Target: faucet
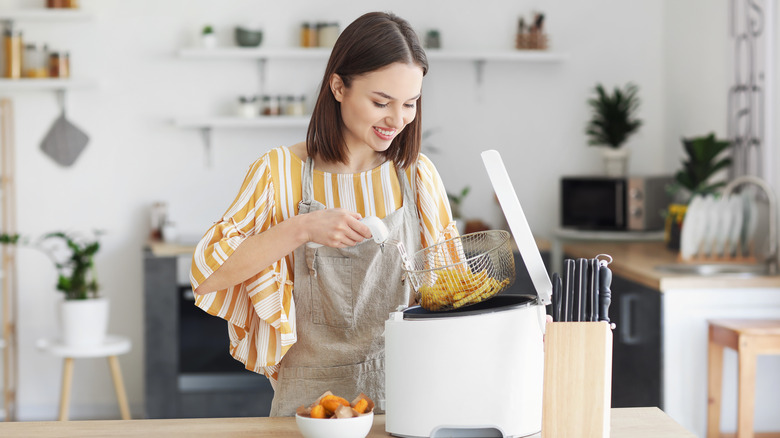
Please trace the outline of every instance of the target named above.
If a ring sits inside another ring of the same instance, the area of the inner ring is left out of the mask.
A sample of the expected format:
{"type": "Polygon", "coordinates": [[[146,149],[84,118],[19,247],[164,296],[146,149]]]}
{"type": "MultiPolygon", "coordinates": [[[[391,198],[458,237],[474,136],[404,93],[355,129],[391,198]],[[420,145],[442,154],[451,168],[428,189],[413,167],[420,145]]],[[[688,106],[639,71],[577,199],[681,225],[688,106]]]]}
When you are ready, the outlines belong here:
{"type": "Polygon", "coordinates": [[[770,186],[763,180],[757,177],[746,175],[737,177],[727,184],[722,195],[726,197],[730,195],[736,187],[745,184],[752,184],[757,186],[764,191],[769,201],[769,249],[766,260],[769,275],[775,275],[778,271],[778,261],[777,220],[777,200],[774,192],[770,186]]]}

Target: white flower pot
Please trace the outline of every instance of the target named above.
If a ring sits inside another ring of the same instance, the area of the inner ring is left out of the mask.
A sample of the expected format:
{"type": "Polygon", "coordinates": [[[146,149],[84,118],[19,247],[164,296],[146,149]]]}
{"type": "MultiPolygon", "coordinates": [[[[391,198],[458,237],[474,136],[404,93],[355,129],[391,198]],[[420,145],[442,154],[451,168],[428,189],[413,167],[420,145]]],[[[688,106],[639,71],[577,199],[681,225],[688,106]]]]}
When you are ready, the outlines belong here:
{"type": "Polygon", "coordinates": [[[62,300],[60,308],[60,319],[63,344],[74,347],[88,347],[102,344],[106,338],[109,315],[109,301],[106,297],[82,300],[62,300]]]}
{"type": "Polygon", "coordinates": [[[614,177],[622,177],[628,175],[628,166],[629,150],[624,147],[619,148],[603,147],[601,152],[605,165],[605,172],[607,176],[614,177]]]}
{"type": "Polygon", "coordinates": [[[211,34],[202,34],[201,37],[201,44],[203,48],[215,48],[217,45],[217,38],[215,34],[213,33],[209,33],[211,34]]]}

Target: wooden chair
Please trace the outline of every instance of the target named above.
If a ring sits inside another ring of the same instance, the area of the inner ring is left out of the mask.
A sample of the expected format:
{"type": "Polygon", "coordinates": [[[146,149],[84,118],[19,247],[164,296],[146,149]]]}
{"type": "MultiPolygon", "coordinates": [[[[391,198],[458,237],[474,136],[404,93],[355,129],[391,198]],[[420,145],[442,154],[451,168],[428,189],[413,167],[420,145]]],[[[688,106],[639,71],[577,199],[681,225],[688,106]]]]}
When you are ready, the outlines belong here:
{"type": "Polygon", "coordinates": [[[756,381],[756,364],[758,355],[780,355],[780,320],[752,319],[733,319],[729,320],[709,320],[708,362],[708,393],[707,438],[717,438],[721,437],[720,424],[723,359],[724,346],[737,351],[738,359],[738,399],[737,438],[752,438],[754,434],[755,389],[756,381]]]}

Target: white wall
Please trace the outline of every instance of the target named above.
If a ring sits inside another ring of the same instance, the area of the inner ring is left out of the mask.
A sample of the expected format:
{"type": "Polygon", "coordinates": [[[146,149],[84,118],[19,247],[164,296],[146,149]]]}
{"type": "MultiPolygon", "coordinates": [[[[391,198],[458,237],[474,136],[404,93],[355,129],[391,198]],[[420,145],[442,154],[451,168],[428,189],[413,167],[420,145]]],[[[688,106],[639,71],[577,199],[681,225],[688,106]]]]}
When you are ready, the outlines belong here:
{"type": "MultiPolygon", "coordinates": [[[[97,263],[106,295],[112,299],[111,331],[132,337],[135,349],[121,359],[132,408],[139,414],[143,398],[143,319],[141,251],[148,233],[148,209],[153,201],[165,201],[182,234],[197,237],[228,207],[250,163],[269,148],[302,140],[304,129],[252,130],[217,130],[214,134],[213,167],[204,167],[204,152],[198,131],[175,129],[169,121],[175,116],[228,113],[239,94],[256,92],[259,72],[254,61],[202,61],[175,58],[175,50],[192,44],[202,24],[212,23],[225,43],[230,43],[232,27],[249,19],[265,23],[265,47],[283,47],[297,44],[298,25],[304,20],[338,20],[342,26],[368,10],[388,10],[389,3],[377,1],[285,2],[181,0],[82,0],[82,8],[95,14],[94,22],[23,24],[26,39],[48,42],[71,51],[74,76],[98,78],[100,88],[69,93],[68,115],[91,136],[91,142],[74,166],[62,169],[39,151],[39,142],[58,112],[54,93],[32,92],[13,95],[16,111],[17,182],[19,231],[32,235],[59,229],[86,230],[98,227],[107,231],[97,263]]],[[[497,225],[501,217],[477,154],[493,147],[502,153],[534,233],[546,237],[557,223],[557,181],[561,174],[600,173],[603,165],[597,151],[587,146],[583,131],[589,113],[585,102],[597,81],[610,87],[632,81],[640,85],[642,129],[629,143],[632,173],[672,173],[680,137],[697,130],[724,131],[721,43],[718,29],[725,3],[597,0],[587,2],[494,0],[490,2],[396,0],[391,8],[419,29],[440,28],[445,49],[511,49],[517,17],[538,8],[545,11],[552,49],[570,55],[559,64],[486,63],[481,87],[477,87],[474,68],[468,63],[433,61],[424,85],[424,126],[439,129],[428,141],[444,152],[432,156],[449,190],[456,191],[468,184],[473,188],[465,203],[465,214],[497,225]],[[684,19],[704,12],[706,29],[714,36],[706,39],[684,19]],[[686,71],[700,55],[706,64],[692,81],[686,71]],[[667,68],[672,61],[686,67],[667,68]]],[[[61,370],[59,362],[33,348],[36,339],[54,334],[55,272],[47,258],[31,250],[22,250],[19,258],[21,375],[19,398],[21,419],[55,419],[61,370]]],[[[77,361],[71,412],[74,418],[117,416],[108,371],[102,360],[77,361]]],[[[284,93],[312,93],[324,63],[273,61],[268,66],[267,89],[284,93]]],[[[0,7],[40,5],[42,1],[3,0],[0,7]]]]}

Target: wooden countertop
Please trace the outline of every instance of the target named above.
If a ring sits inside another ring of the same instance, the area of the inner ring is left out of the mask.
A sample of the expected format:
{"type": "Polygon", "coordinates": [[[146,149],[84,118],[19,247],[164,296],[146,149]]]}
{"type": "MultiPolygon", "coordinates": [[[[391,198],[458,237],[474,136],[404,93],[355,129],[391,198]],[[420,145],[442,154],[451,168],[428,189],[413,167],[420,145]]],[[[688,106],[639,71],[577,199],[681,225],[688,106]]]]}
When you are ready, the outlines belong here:
{"type": "Polygon", "coordinates": [[[626,242],[604,241],[590,241],[586,242],[566,242],[563,246],[563,252],[569,257],[580,258],[578,257],[591,258],[599,254],[608,254],[614,258],[610,268],[615,274],[657,290],[664,291],[675,289],[699,289],[708,288],[712,289],[737,288],[780,288],[780,276],[761,276],[743,277],[735,275],[723,275],[703,276],[668,273],[656,270],[655,266],[680,263],[677,252],[669,250],[663,242],[626,242]]]}
{"type": "MultiPolygon", "coordinates": [[[[76,437],[80,438],[99,437],[151,438],[202,437],[237,438],[242,437],[267,438],[301,437],[293,417],[259,417],[253,418],[168,419],[158,420],[115,420],[59,422],[55,421],[39,422],[0,422],[0,436],[26,438],[33,436],[41,438],[56,437],[76,437]]],[[[689,432],[657,408],[622,408],[611,410],[611,438],[696,438],[689,432]]],[[[368,438],[391,436],[385,432],[385,416],[377,415],[368,438]]]]}

